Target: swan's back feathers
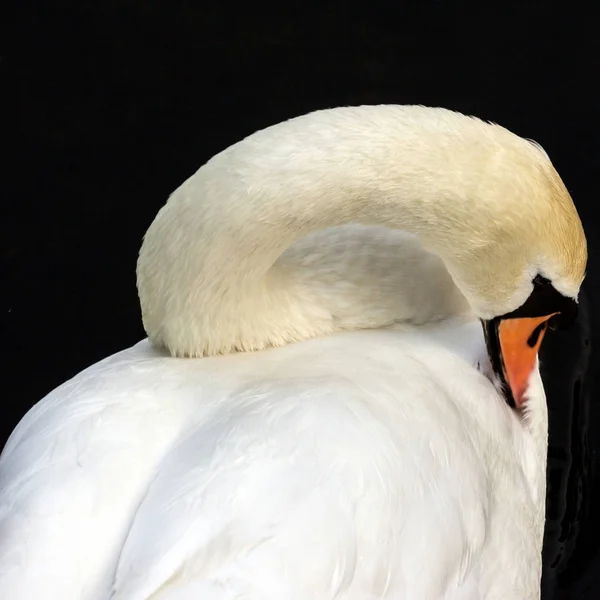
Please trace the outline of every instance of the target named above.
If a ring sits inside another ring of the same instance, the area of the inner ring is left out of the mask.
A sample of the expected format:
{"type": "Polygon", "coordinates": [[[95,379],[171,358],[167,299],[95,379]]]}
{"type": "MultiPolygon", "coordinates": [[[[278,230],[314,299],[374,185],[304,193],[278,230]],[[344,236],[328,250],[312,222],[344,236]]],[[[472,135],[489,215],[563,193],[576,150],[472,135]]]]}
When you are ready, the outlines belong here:
{"type": "MultiPolygon", "coordinates": [[[[526,534],[508,514],[532,504],[526,493],[516,493],[505,505],[497,506],[487,490],[520,484],[514,481],[496,482],[486,463],[492,451],[501,470],[504,463],[509,474],[515,465],[513,429],[518,423],[502,404],[487,379],[479,375],[465,359],[410,335],[398,347],[391,332],[349,334],[341,340],[320,340],[284,350],[294,365],[276,360],[272,380],[247,384],[169,451],[136,514],[117,570],[114,600],[192,598],[197,585],[211,589],[208,597],[269,599],[340,598],[480,598],[466,593],[489,585],[510,555],[489,560],[497,550],[492,538],[506,534],[507,527],[520,539],[526,534]],[[463,409],[464,395],[484,405],[471,414],[463,409]],[[500,436],[489,448],[478,436],[492,433],[500,436]],[[453,373],[452,382],[440,375],[439,364],[453,373]],[[504,530],[491,533],[496,519],[504,530]],[[491,421],[480,433],[480,418],[491,421]],[[500,430],[492,420],[506,423],[500,430]],[[486,572],[489,561],[494,571],[486,572]]],[[[519,591],[527,589],[528,581],[503,583],[504,588],[519,591]]],[[[535,557],[535,541],[530,540],[525,554],[535,557]]],[[[533,583],[540,566],[531,563],[533,583]]]]}
{"type": "MultiPolygon", "coordinates": [[[[379,387],[342,374],[277,381],[247,388],[236,398],[231,409],[219,413],[170,452],[137,513],[117,571],[115,600],[145,600],[162,588],[175,589],[197,579],[223,588],[227,598],[308,598],[381,597],[436,598],[447,589],[460,586],[472,572],[472,557],[479,555],[486,535],[487,498],[479,493],[485,488],[487,473],[466,432],[450,447],[441,428],[422,429],[418,437],[386,425],[386,414],[372,415],[383,397],[393,398],[389,379],[379,387]],[[403,530],[395,530],[392,524],[400,517],[403,530]],[[458,471],[465,474],[461,481],[451,474],[458,471]],[[391,484],[399,480],[407,481],[406,487],[391,484]]],[[[413,382],[396,390],[401,395],[437,394],[450,430],[465,428],[443,389],[433,385],[417,386],[413,382]]],[[[408,360],[397,364],[427,377],[427,372],[418,361],[408,360]]],[[[347,366],[353,367],[352,358],[345,357],[347,366]]],[[[413,417],[410,405],[402,408],[413,417]]],[[[394,408],[378,406],[384,412],[394,408]]]]}
{"type": "Polygon", "coordinates": [[[404,598],[491,599],[502,596],[470,594],[469,590],[496,589],[515,590],[511,597],[524,597],[539,576],[535,535],[528,529],[533,508],[520,446],[521,426],[497,395],[491,383],[472,367],[484,352],[479,324],[457,327],[440,325],[429,334],[389,331],[348,333],[265,352],[192,361],[161,358],[143,344],[77,377],[31,413],[14,434],[0,462],[0,475],[7,486],[0,496],[0,529],[10,535],[0,538],[0,588],[9,600],[102,599],[114,581],[114,600],[190,599],[201,589],[208,598],[305,598],[310,590],[314,598],[404,598]],[[519,542],[529,582],[510,570],[512,557],[500,552],[507,533],[519,542]],[[27,485],[40,497],[45,478],[53,478],[52,502],[28,514],[27,485]],[[40,426],[53,441],[44,453],[40,426]],[[490,490],[505,500],[498,504],[490,490]]]}
{"type": "Polygon", "coordinates": [[[178,384],[185,371],[183,364],[175,375],[167,362],[145,343],[100,361],[56,389],[29,411],[11,435],[0,457],[0,597],[12,600],[106,598],[113,580],[119,552],[133,515],[158,459],[181,432],[196,409],[197,394],[178,384]]]}

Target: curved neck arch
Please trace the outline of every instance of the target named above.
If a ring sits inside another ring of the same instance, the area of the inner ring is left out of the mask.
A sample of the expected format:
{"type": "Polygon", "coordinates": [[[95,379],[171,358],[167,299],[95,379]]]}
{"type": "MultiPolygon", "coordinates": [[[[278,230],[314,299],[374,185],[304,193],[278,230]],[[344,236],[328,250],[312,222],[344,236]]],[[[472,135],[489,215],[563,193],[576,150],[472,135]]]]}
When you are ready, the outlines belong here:
{"type": "MultiPolygon", "coordinates": [[[[540,173],[546,160],[538,149],[503,128],[445,110],[416,107],[382,106],[337,109],[317,112],[262,130],[215,156],[173,193],[147,232],[138,260],[138,284],[144,324],[151,340],[166,347],[175,355],[198,356],[275,346],[342,329],[381,326],[397,320],[410,320],[412,307],[394,298],[423,275],[422,269],[429,268],[434,293],[451,298],[447,306],[431,311],[430,319],[464,307],[463,294],[479,316],[495,307],[478,305],[482,288],[504,311],[514,291],[500,284],[526,273],[532,257],[501,244],[512,221],[498,218],[516,208],[520,198],[539,195],[540,173]],[[361,236],[358,229],[346,228],[344,234],[327,238],[314,232],[354,223],[402,230],[417,237],[427,251],[409,267],[403,254],[412,243],[378,232],[385,251],[355,243],[361,236]],[[395,268],[401,273],[387,287],[383,279],[395,268]],[[490,275],[492,252],[496,258],[490,275]]],[[[518,206],[523,222],[542,218],[533,203],[518,206]]]]}

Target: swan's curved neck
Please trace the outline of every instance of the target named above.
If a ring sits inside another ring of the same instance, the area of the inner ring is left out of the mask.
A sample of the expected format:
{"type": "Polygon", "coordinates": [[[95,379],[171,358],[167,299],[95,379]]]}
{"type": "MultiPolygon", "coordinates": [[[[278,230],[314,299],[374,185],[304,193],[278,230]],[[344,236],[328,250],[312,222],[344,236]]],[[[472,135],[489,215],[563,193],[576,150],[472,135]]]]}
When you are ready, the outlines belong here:
{"type": "MultiPolygon", "coordinates": [[[[390,257],[390,247],[382,251],[352,241],[362,233],[347,229],[330,239],[318,235],[290,249],[293,243],[318,230],[353,223],[391,227],[416,235],[427,249],[440,256],[455,282],[481,317],[485,309],[477,306],[478,286],[487,285],[488,295],[506,306],[506,289],[490,290],[495,282],[518,277],[518,272],[486,274],[486,257],[494,240],[489,227],[496,218],[495,232],[502,236],[502,225],[496,220],[498,202],[509,204],[515,188],[523,188],[525,196],[535,185],[516,166],[515,155],[537,156],[537,149],[502,128],[440,109],[445,119],[432,121],[431,109],[407,111],[400,107],[383,107],[365,120],[352,109],[314,113],[259,132],[215,156],[173,194],[148,231],[138,260],[138,284],[145,327],[151,339],[168,347],[173,354],[195,356],[278,345],[339,329],[380,326],[392,320],[412,317],[404,307],[392,306],[399,281],[387,288],[383,280],[395,268],[402,270],[404,256],[390,257]],[[512,193],[506,195],[507,179],[512,193]]],[[[438,283],[453,287],[440,262],[423,253],[419,261],[428,261],[438,283]]],[[[525,270],[523,262],[498,260],[507,269],[525,270]]],[[[453,311],[460,303],[457,292],[448,306],[437,312],[453,311]]],[[[404,243],[377,233],[397,250],[404,243]]],[[[401,282],[405,289],[410,282],[411,273],[401,282]]],[[[519,207],[523,219],[527,208],[519,207]]]]}

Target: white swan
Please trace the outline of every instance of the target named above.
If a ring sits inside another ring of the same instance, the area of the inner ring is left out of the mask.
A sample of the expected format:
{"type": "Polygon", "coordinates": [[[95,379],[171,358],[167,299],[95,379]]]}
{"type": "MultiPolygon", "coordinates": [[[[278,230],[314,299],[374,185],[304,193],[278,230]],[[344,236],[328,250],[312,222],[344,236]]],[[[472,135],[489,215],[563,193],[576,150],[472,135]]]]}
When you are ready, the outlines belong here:
{"type": "Polygon", "coordinates": [[[323,110],[259,132],[215,156],[174,193],[147,232],[138,263],[138,283],[145,327],[150,338],[87,369],[34,406],[13,432],[0,459],[0,597],[4,600],[132,600],[329,599],[476,600],[539,598],[544,514],[547,419],[544,394],[537,367],[537,350],[550,316],[567,316],[575,304],[587,261],[584,231],[568,193],[543,150],[500,127],[438,108],[379,106],[323,110]],[[177,356],[205,356],[198,360],[169,357],[160,347],[177,356]],[[231,354],[234,349],[263,351],[231,354]]]}

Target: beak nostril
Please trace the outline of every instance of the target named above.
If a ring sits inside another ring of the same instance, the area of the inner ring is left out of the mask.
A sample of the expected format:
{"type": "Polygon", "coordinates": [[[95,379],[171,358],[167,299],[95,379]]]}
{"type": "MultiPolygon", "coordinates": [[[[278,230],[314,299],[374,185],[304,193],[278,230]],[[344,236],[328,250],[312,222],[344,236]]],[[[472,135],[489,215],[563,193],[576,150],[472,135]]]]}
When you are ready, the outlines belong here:
{"type": "Polygon", "coordinates": [[[531,348],[535,348],[538,343],[541,334],[546,330],[548,326],[548,321],[541,323],[537,326],[535,328],[527,340],[527,345],[531,348]]]}

